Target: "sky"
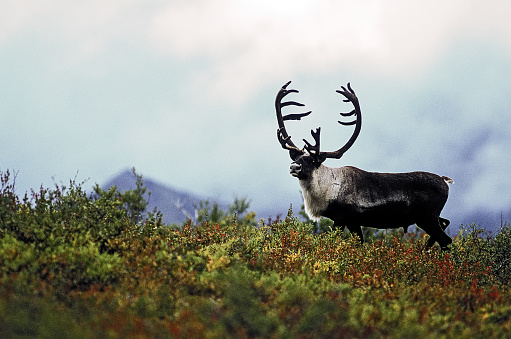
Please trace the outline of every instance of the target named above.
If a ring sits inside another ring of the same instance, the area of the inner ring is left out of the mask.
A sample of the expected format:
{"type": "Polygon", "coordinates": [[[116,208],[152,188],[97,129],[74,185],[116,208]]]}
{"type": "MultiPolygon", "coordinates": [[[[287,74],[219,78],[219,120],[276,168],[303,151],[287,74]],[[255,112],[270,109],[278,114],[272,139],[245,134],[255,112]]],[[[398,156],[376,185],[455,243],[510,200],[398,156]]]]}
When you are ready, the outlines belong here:
{"type": "Polygon", "coordinates": [[[511,211],[511,133],[511,20],[511,2],[504,0],[485,2],[471,0],[429,1],[384,0],[334,1],[154,0],[103,0],[71,1],[3,0],[0,13],[0,170],[16,172],[16,189],[19,195],[32,188],[85,181],[84,188],[104,183],[125,169],[135,167],[138,173],[173,187],[227,201],[237,196],[250,198],[252,209],[287,208],[291,202],[298,210],[301,199],[298,181],[289,174],[290,158],[277,141],[274,102],[278,89],[289,80],[300,93],[291,96],[314,113],[299,122],[288,122],[288,131],[299,148],[303,138],[311,139],[309,130],[321,126],[322,150],[333,151],[345,143],[353,129],[336,124],[339,112],[352,110],[335,91],[350,82],[360,101],[363,117],[362,132],[352,148],[339,160],[327,160],[324,164],[334,167],[349,165],[376,172],[429,171],[455,179],[443,214],[456,224],[461,215],[483,210],[496,214],[511,211]]]}

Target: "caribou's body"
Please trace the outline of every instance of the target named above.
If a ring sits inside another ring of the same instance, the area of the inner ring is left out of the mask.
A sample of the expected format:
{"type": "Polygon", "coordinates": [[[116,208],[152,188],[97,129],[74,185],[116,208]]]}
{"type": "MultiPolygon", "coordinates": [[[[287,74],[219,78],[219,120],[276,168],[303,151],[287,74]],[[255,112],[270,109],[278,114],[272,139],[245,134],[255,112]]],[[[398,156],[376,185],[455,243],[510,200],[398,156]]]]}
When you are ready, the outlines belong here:
{"type": "MultiPolygon", "coordinates": [[[[367,172],[358,168],[349,166],[338,168],[332,168],[322,165],[312,170],[309,176],[303,176],[299,181],[302,191],[306,213],[311,219],[316,220],[323,216],[332,219],[337,226],[345,226],[362,238],[362,231],[360,226],[364,226],[382,229],[406,227],[416,224],[435,239],[439,238],[441,243],[450,243],[450,239],[437,228],[439,220],[445,228],[448,224],[447,219],[439,218],[440,213],[446,203],[449,189],[448,184],[453,181],[449,178],[426,172],[394,173],[381,173],[367,172]]],[[[299,163],[295,162],[291,168],[291,174],[296,176],[300,173],[299,163]]]]}
{"type": "Polygon", "coordinates": [[[327,167],[321,163],[327,158],[340,158],[351,146],[357,137],[361,127],[361,113],[357,97],[348,84],[349,92],[343,87],[343,91],[337,91],[353,103],[355,109],[349,113],[340,113],[344,116],[356,116],[356,120],[349,123],[340,123],[344,125],[356,125],[355,131],[349,141],[339,150],[332,152],[320,152],[319,147],[320,129],[311,132],[315,142],[315,146],[304,140],[306,145],[303,151],[298,149],[292,142],[284,127],[284,120],[299,120],[312,112],[282,116],[281,108],[289,105],[304,106],[296,102],[280,102],[284,96],[297,90],[287,90],[288,82],[279,92],[276,101],[277,119],[279,123],[278,138],[283,148],[289,150],[293,162],[290,167],[290,173],[299,179],[304,200],[305,210],[309,217],[316,220],[323,216],[332,219],[337,227],[346,227],[353,233],[357,234],[363,243],[362,226],[384,229],[402,227],[406,230],[409,225],[415,224],[431,236],[426,246],[431,247],[436,240],[444,249],[453,241],[444,231],[449,224],[448,220],[439,216],[447,200],[449,190],[448,183],[453,183],[451,178],[426,172],[392,173],[381,173],[369,172],[350,166],[335,168],[327,167]]]}

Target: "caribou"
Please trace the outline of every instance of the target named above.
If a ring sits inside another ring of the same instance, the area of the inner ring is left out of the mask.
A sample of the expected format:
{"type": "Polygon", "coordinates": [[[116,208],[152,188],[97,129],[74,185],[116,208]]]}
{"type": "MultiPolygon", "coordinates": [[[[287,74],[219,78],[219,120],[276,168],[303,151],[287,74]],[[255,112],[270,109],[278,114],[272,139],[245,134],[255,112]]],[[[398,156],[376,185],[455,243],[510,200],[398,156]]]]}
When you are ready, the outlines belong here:
{"type": "Polygon", "coordinates": [[[294,101],[281,102],[289,93],[298,93],[297,89],[286,89],[292,81],[288,81],[279,91],[275,100],[275,106],[278,125],[277,137],[283,149],[288,150],[291,159],[290,174],[298,179],[302,192],[306,214],[314,220],[324,217],[332,219],[335,227],[347,227],[350,233],[357,235],[363,244],[362,226],[380,229],[404,228],[405,232],[409,226],[415,224],[430,236],[425,248],[431,247],[436,241],[444,251],[453,240],[444,232],[450,221],[439,216],[448,198],[449,184],[454,182],[449,177],[421,171],[404,173],[386,173],[370,172],[351,166],[332,168],[322,164],[327,158],[338,159],[353,145],[361,130],[362,117],[359,101],[350,83],[335,92],[344,96],[343,101],[351,103],[354,108],[351,112],[339,114],[344,117],[355,117],[350,122],[338,121],[339,124],[347,126],[355,125],[353,133],[347,142],[338,150],[330,152],[320,151],[320,127],[311,131],[314,145],[303,139],[305,145],[301,150],[292,142],[291,137],[286,130],[284,122],[290,120],[298,120],[309,115],[312,111],[282,115],[282,108],[289,106],[304,106],[304,104],[294,101]]]}

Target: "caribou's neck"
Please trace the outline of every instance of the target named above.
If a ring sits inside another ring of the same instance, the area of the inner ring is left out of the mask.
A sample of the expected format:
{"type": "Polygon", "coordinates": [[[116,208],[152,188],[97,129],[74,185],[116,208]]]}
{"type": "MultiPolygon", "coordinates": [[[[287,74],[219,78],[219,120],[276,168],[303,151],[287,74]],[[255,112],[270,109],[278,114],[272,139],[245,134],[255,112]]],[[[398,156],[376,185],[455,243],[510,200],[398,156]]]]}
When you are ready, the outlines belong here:
{"type": "Polygon", "coordinates": [[[346,172],[349,171],[349,167],[333,168],[321,165],[312,172],[308,179],[300,179],[299,182],[302,189],[302,193],[304,201],[305,211],[310,218],[314,220],[319,220],[329,205],[332,200],[337,200],[340,193],[345,180],[346,172]]]}

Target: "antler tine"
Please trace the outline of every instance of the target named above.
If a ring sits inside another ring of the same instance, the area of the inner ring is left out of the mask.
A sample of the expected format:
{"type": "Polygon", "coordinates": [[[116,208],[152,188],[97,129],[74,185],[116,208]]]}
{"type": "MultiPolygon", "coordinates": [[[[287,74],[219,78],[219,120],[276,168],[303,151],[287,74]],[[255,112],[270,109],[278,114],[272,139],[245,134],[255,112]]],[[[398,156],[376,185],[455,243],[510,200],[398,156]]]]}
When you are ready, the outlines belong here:
{"type": "Polygon", "coordinates": [[[326,158],[334,158],[339,159],[353,144],[357,138],[360,132],[362,120],[360,107],[359,102],[354,90],[351,87],[350,83],[347,84],[347,89],[343,86],[341,86],[342,90],[336,90],[336,92],[343,95],[347,99],[343,99],[344,102],[351,102],[355,108],[351,112],[345,113],[339,113],[343,116],[354,116],[356,117],[354,121],[347,122],[337,121],[342,125],[348,126],[357,124],[351,137],[345,145],[336,151],[330,152],[320,152],[326,158]]]}
{"type": "MultiPolygon", "coordinates": [[[[297,106],[301,107],[305,106],[304,104],[294,101],[281,102],[284,97],[291,93],[299,93],[299,91],[295,89],[293,89],[287,90],[287,86],[292,82],[288,81],[282,88],[279,92],[277,96],[278,101],[280,108],[282,108],[288,106],[297,106]]],[[[303,117],[307,116],[313,112],[309,111],[304,113],[288,114],[282,117],[283,121],[290,120],[299,120],[303,117]]],[[[277,105],[277,100],[276,103],[277,105]]]]}
{"type": "Polygon", "coordinates": [[[315,132],[311,129],[311,134],[313,138],[315,141],[315,145],[310,144],[306,139],[303,139],[306,145],[305,148],[311,155],[316,155],[320,154],[320,133],[321,129],[322,128],[318,127],[315,132]]]}
{"type": "Polygon", "coordinates": [[[288,81],[279,91],[276,97],[275,104],[278,125],[277,136],[279,141],[284,149],[297,151],[303,154],[303,151],[299,149],[295,146],[287,132],[285,128],[284,121],[291,120],[299,120],[303,117],[308,116],[311,112],[311,111],[303,113],[288,114],[282,117],[282,108],[288,106],[297,106],[301,107],[306,105],[295,101],[282,102],[284,97],[291,93],[298,93],[299,91],[295,89],[286,89],[291,82],[292,81],[288,81]]]}
{"type": "MultiPolygon", "coordinates": [[[[351,86],[349,82],[347,86],[348,87],[348,91],[344,86],[341,86],[342,90],[336,90],[337,93],[344,95],[347,99],[343,99],[343,102],[350,102],[353,98],[353,97],[356,98],[356,96],[354,91],[351,87],[351,86]],[[352,94],[351,95],[353,96],[351,97],[346,96],[352,94]]],[[[345,117],[352,116],[356,116],[357,115],[357,111],[358,110],[354,109],[352,111],[345,113],[341,112],[340,115],[345,117]]],[[[357,120],[356,118],[354,121],[348,122],[338,121],[339,124],[346,126],[348,126],[356,124],[357,120]]]]}
{"type": "Polygon", "coordinates": [[[302,151],[297,148],[297,147],[293,145],[290,139],[291,138],[288,134],[287,136],[282,135],[286,132],[282,128],[278,128],[280,129],[277,129],[277,136],[278,140],[283,148],[289,150],[302,151]]]}

